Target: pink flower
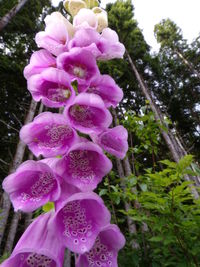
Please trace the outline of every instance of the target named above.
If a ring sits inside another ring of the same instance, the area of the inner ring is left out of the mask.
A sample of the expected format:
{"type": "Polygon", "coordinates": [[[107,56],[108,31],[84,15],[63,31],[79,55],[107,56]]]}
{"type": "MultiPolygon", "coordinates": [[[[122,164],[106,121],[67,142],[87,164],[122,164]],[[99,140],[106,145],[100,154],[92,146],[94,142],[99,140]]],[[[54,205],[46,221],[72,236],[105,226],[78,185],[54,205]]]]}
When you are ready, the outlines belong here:
{"type": "Polygon", "coordinates": [[[67,44],[68,42],[72,37],[74,33],[74,29],[70,22],[60,13],[59,12],[55,12],[50,15],[49,15],[45,18],[45,22],[46,26],[45,31],[44,31],[37,33],[35,39],[38,46],[47,49],[48,51],[56,56],[66,51],[67,51],[67,44]]]}
{"type": "Polygon", "coordinates": [[[37,162],[32,160],[28,160],[19,166],[16,172],[11,174],[4,179],[3,184],[3,188],[9,195],[12,203],[14,207],[15,211],[20,210],[27,212],[32,212],[46,203],[50,201],[54,201],[58,199],[60,194],[60,186],[56,176],[54,174],[50,167],[45,164],[41,162],[37,162]]]}
{"type": "Polygon", "coordinates": [[[62,70],[61,70],[54,68],[48,68],[40,74],[35,75],[29,78],[28,81],[28,89],[31,93],[33,98],[36,102],[41,100],[43,104],[49,107],[61,107],[73,101],[75,94],[74,90],[70,84],[71,80],[68,74],[62,70]]]}
{"type": "Polygon", "coordinates": [[[117,126],[115,127],[104,131],[99,135],[94,135],[96,134],[91,135],[92,140],[105,150],[107,152],[121,159],[122,159],[125,157],[128,150],[128,143],[127,138],[128,140],[128,134],[126,129],[122,126],[117,126]]]}
{"type": "Polygon", "coordinates": [[[71,184],[77,187],[82,191],[90,191],[94,190],[99,182],[101,182],[102,178],[110,172],[112,168],[112,164],[110,160],[104,155],[100,147],[91,142],[85,142],[83,143],[78,143],[74,145],[70,148],[68,152],[56,165],[55,171],[59,176],[64,178],[66,182],[71,184]]]}
{"type": "Polygon", "coordinates": [[[77,141],[78,137],[76,131],[69,126],[68,125],[64,116],[63,115],[49,112],[44,112],[34,118],[34,121],[22,127],[20,132],[20,136],[21,140],[26,143],[35,156],[43,155],[45,157],[51,157],[65,154],[72,144],[77,141]]]}
{"type": "Polygon", "coordinates": [[[102,33],[98,34],[95,30],[88,28],[86,29],[81,29],[76,32],[73,39],[70,41],[68,45],[69,49],[76,47],[80,47],[92,52],[95,57],[100,60],[107,60],[115,58],[122,58],[125,52],[125,48],[123,44],[119,42],[119,39],[117,33],[109,28],[107,28],[103,29],[102,33]]]}
{"type": "Polygon", "coordinates": [[[64,259],[64,250],[65,252],[64,246],[61,245],[60,241],[57,236],[56,232],[53,232],[48,226],[51,219],[54,213],[47,213],[37,217],[31,225],[27,229],[18,242],[14,250],[9,258],[1,264],[1,267],[9,267],[32,266],[36,267],[43,266],[47,266],[62,267],[64,259]]]}
{"type": "Polygon", "coordinates": [[[84,29],[85,28],[78,30],[77,30],[73,38],[69,41],[68,48],[71,49],[77,47],[83,48],[93,54],[95,58],[97,58],[101,55],[101,51],[98,49],[97,44],[98,44],[100,39],[100,34],[95,30],[90,28],[84,29]]]}
{"type": "Polygon", "coordinates": [[[32,75],[41,73],[41,72],[49,67],[56,67],[56,60],[47,50],[43,49],[33,53],[30,59],[30,63],[25,67],[24,72],[24,77],[27,79],[31,77],[32,75]]]}
{"type": "Polygon", "coordinates": [[[104,129],[108,128],[112,121],[112,117],[109,111],[107,110],[101,97],[95,94],[81,93],[74,99],[73,103],[67,106],[64,111],[64,115],[65,115],[70,125],[81,132],[87,134],[95,133],[99,133],[103,131],[104,129]]]}
{"type": "Polygon", "coordinates": [[[54,218],[51,222],[50,227],[55,229],[63,245],[70,249],[73,252],[82,254],[90,250],[95,242],[95,240],[99,233],[102,227],[106,226],[110,221],[110,214],[108,210],[105,206],[102,199],[96,194],[92,192],[88,193],[77,193],[68,198],[63,205],[57,212],[54,218]]]}
{"type": "Polygon", "coordinates": [[[119,38],[117,34],[114,30],[109,29],[111,28],[106,28],[104,29],[103,29],[100,40],[98,44],[98,48],[101,52],[102,53],[101,56],[98,57],[98,59],[107,60],[115,58],[123,58],[123,56],[125,52],[125,48],[123,44],[119,42],[119,38]]]}
{"type": "Polygon", "coordinates": [[[109,266],[116,267],[118,266],[117,262],[117,258],[118,252],[125,244],[125,239],[119,229],[116,225],[107,225],[102,229],[97,238],[94,245],[90,251],[82,255],[80,255],[76,263],[76,267],[98,266],[102,266],[109,267],[109,266]]]}
{"type": "Polygon", "coordinates": [[[62,54],[57,58],[57,62],[58,68],[62,69],[66,71],[70,77],[71,81],[77,80],[78,82],[78,86],[83,86],[81,87],[87,88],[92,78],[99,74],[99,70],[94,56],[93,56],[91,52],[87,51],[84,49],[79,48],[75,48],[70,50],[70,52],[67,52],[62,54]]]}
{"type": "Polygon", "coordinates": [[[91,82],[89,88],[87,89],[86,90],[87,93],[92,93],[96,94],[100,96],[104,102],[106,107],[108,108],[111,106],[116,107],[118,103],[122,100],[123,96],[123,92],[122,90],[115,82],[110,75],[101,75],[100,76],[96,76],[91,82]]]}

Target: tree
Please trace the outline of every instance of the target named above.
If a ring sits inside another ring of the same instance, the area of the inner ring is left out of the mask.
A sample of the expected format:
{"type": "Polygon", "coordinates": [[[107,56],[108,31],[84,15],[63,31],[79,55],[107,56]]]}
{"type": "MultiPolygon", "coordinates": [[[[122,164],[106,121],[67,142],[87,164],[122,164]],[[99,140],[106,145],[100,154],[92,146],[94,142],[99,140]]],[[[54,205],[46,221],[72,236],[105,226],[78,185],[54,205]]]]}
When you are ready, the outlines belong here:
{"type": "Polygon", "coordinates": [[[200,100],[199,93],[199,84],[198,69],[198,38],[190,45],[188,45],[186,40],[184,40],[180,29],[175,23],[168,19],[169,20],[163,20],[155,26],[155,34],[158,40],[161,44],[161,48],[158,55],[159,65],[160,66],[156,75],[155,71],[155,78],[157,81],[157,85],[154,89],[154,92],[159,99],[172,120],[175,124],[182,137],[183,141],[190,152],[195,153],[198,159],[199,153],[199,145],[200,141],[199,136],[199,131],[198,127],[200,122],[200,114],[198,108],[198,104],[200,100]]]}
{"type": "MultiPolygon", "coordinates": [[[[18,141],[19,137],[18,135],[19,129],[22,125],[24,120],[24,114],[28,113],[26,120],[26,123],[30,122],[33,118],[36,108],[36,104],[34,101],[30,102],[30,96],[26,88],[26,82],[23,76],[23,70],[31,54],[36,48],[34,41],[34,37],[37,31],[42,28],[42,23],[41,18],[47,14],[51,9],[50,1],[46,0],[41,3],[41,1],[37,1],[29,0],[24,7],[20,10],[3,31],[0,39],[1,47],[0,53],[1,63],[0,73],[1,83],[1,89],[0,93],[1,97],[1,122],[3,127],[0,128],[1,138],[1,155],[5,163],[2,168],[1,176],[1,180],[11,172],[15,171],[15,170],[26,156],[25,149],[25,145],[20,141],[18,141]],[[12,163],[10,169],[8,167],[10,160],[12,163]],[[29,10],[35,10],[32,12],[29,10]],[[28,27],[24,27],[25,24],[28,27]]],[[[4,192],[2,202],[2,212],[3,218],[0,222],[1,226],[0,242],[4,236],[4,242],[7,237],[3,235],[9,213],[12,215],[12,211],[10,211],[10,202],[6,194],[4,192]]],[[[0,2],[0,12],[2,17],[17,3],[14,1],[0,2]]],[[[15,236],[10,234],[13,240],[15,236]]],[[[1,250],[3,250],[3,246],[1,246],[1,250]]]]}
{"type": "Polygon", "coordinates": [[[7,24],[10,23],[11,19],[15,16],[26,3],[29,0],[21,0],[18,4],[11,9],[8,13],[1,18],[0,23],[0,31],[4,29],[4,26],[5,28],[7,24]]]}
{"type": "Polygon", "coordinates": [[[187,44],[185,40],[183,38],[181,30],[174,22],[169,19],[163,19],[160,23],[155,25],[154,31],[157,41],[161,44],[161,48],[171,48],[175,54],[179,55],[178,56],[189,69],[200,79],[200,73],[194,68],[193,64],[186,59],[183,54],[185,49],[187,49],[187,44]]]}

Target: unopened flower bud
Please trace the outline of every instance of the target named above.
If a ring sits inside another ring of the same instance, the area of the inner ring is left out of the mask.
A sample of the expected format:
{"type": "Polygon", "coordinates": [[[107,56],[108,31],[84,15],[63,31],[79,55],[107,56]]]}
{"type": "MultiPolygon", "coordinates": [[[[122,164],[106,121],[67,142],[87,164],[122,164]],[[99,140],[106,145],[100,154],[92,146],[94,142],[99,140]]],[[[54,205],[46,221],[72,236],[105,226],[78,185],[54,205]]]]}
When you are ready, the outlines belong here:
{"type": "Polygon", "coordinates": [[[86,4],[88,8],[98,7],[99,5],[99,1],[97,0],[84,0],[84,1],[86,4]]]}
{"type": "Polygon", "coordinates": [[[92,10],[95,14],[97,18],[98,22],[97,32],[98,30],[98,32],[102,32],[103,29],[108,27],[108,23],[107,12],[102,9],[98,7],[94,7],[92,10]]]}
{"type": "Polygon", "coordinates": [[[78,13],[80,9],[88,7],[86,5],[86,3],[82,0],[67,0],[64,2],[64,6],[67,12],[69,12],[73,17],[78,13]]]}

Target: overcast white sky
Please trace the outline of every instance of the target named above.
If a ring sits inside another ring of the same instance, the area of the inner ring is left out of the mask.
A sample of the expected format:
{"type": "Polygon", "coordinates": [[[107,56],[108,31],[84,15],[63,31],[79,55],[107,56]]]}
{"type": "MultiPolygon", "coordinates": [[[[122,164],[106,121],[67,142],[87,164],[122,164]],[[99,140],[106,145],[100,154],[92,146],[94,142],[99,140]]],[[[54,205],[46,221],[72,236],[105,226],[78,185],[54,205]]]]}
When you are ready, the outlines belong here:
{"type": "MultiPolygon", "coordinates": [[[[143,30],[143,32],[145,39],[150,46],[152,46],[153,50],[157,50],[159,46],[157,44],[153,32],[155,24],[159,23],[162,19],[167,18],[171,19],[182,29],[184,38],[188,39],[190,42],[199,35],[200,31],[200,0],[139,0],[132,0],[135,8],[135,17],[139,23],[139,27],[143,30]]],[[[105,7],[106,3],[110,2],[114,2],[114,0],[102,0],[101,6],[105,7]]],[[[55,4],[61,1],[59,0],[51,0],[55,4]]]]}

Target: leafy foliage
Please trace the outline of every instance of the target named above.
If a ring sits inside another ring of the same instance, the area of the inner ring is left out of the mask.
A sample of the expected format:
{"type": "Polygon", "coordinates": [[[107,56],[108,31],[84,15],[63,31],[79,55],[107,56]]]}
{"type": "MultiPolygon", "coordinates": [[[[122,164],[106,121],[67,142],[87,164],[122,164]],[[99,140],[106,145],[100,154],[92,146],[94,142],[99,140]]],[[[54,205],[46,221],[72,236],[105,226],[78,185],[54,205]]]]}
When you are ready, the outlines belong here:
{"type": "Polygon", "coordinates": [[[197,266],[200,261],[199,253],[200,249],[200,232],[199,228],[200,222],[200,201],[194,199],[189,187],[194,186],[191,182],[184,181],[184,175],[189,174],[194,176],[198,174],[191,171],[190,166],[193,160],[193,156],[188,155],[181,159],[178,164],[167,159],[154,162],[154,166],[152,168],[152,161],[147,159],[144,163],[143,158],[137,157],[144,154],[146,158],[152,155],[152,143],[154,148],[154,154],[159,153],[161,141],[159,128],[151,111],[148,112],[148,106],[143,108],[141,114],[137,115],[128,112],[124,120],[124,125],[128,128],[129,132],[133,132],[137,140],[137,146],[131,148],[131,152],[134,153],[134,161],[130,163],[135,165],[135,172],[129,176],[124,178],[119,176],[114,172],[106,179],[99,192],[110,205],[113,216],[113,222],[117,222],[125,233],[127,238],[127,244],[120,254],[120,266],[197,266]],[[137,235],[131,235],[126,228],[125,216],[129,216],[137,226],[137,235]],[[124,202],[132,203],[131,208],[126,212],[123,205],[124,202]],[[132,239],[138,244],[139,248],[134,250],[132,247],[132,239]],[[125,191],[120,186],[122,178],[125,185],[125,191]]]}

